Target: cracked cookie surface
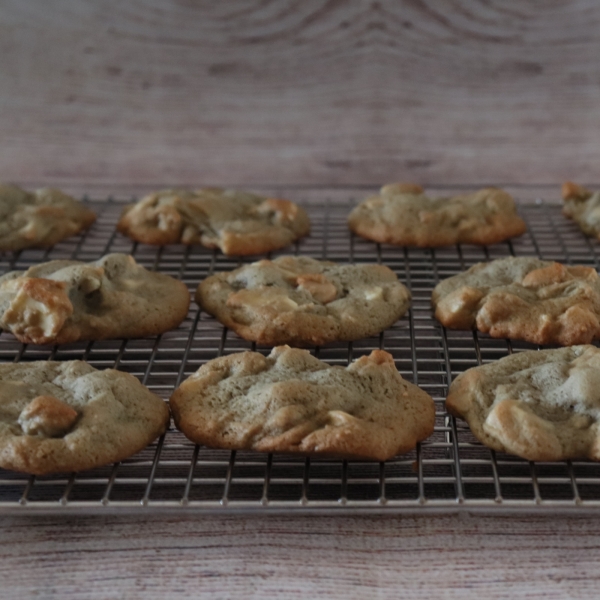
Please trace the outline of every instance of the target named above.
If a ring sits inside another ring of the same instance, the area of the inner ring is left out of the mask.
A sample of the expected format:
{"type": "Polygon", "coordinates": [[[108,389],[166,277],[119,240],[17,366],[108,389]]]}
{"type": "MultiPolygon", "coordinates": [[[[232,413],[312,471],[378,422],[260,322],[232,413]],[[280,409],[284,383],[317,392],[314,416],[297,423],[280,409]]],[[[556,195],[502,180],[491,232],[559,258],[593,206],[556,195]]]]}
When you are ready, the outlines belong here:
{"type": "Polygon", "coordinates": [[[433,432],[435,413],[434,403],[429,394],[401,378],[389,353],[377,349],[346,367],[330,366],[311,355],[308,351],[281,346],[274,348],[268,358],[257,352],[245,352],[218,358],[205,364],[173,393],[170,402],[176,425],[191,441],[211,447],[338,457],[386,460],[400,453],[407,452],[433,432]]]}
{"type": "Polygon", "coordinates": [[[410,304],[410,293],[389,268],[381,265],[344,265],[302,257],[283,256],[272,261],[264,260],[243,266],[231,272],[218,273],[202,281],[196,292],[196,300],[202,308],[245,339],[266,344],[318,345],[333,341],[349,341],[376,335],[394,323],[407,311],[410,304]]]}
{"type": "Polygon", "coordinates": [[[584,345],[550,350],[519,352],[489,364],[470,369],[458,376],[450,386],[446,407],[450,413],[466,420],[476,438],[488,447],[520,456],[528,460],[553,461],[580,458],[600,459],[600,434],[598,426],[600,415],[600,350],[594,346],[584,345]]]}
{"type": "Polygon", "coordinates": [[[84,470],[122,460],[143,449],[166,430],[169,420],[168,405],[144,386],[132,375],[111,369],[99,371],[82,361],[55,362],[51,361],[37,361],[29,363],[0,364],[0,467],[37,475],[84,470]]]}
{"type": "Polygon", "coordinates": [[[12,271],[0,277],[0,328],[12,332],[21,342],[37,344],[57,344],[85,340],[145,337],[165,332],[178,326],[187,314],[190,301],[189,291],[183,283],[167,275],[149,271],[137,264],[131,255],[110,254],[94,262],[86,263],[78,261],[58,260],[36,265],[25,271],[12,271]]]}
{"type": "Polygon", "coordinates": [[[505,191],[494,188],[486,188],[473,193],[444,198],[433,198],[425,195],[423,189],[418,184],[398,183],[383,186],[379,194],[369,197],[352,210],[348,218],[348,226],[356,234],[373,241],[403,246],[436,247],[463,243],[484,245],[496,243],[524,233],[526,226],[523,220],[518,216],[513,198],[505,191]]]}
{"type": "Polygon", "coordinates": [[[0,251],[14,251],[30,248],[50,247],[64,239],[77,234],[89,228],[96,219],[95,213],[73,198],[55,189],[44,188],[31,193],[12,185],[0,184],[0,251]]]}
{"type": "Polygon", "coordinates": [[[562,196],[564,201],[563,210],[563,215],[575,221],[586,235],[595,237],[600,239],[600,191],[594,192],[572,182],[566,182],[562,187],[562,196]]]}
{"type": "Polygon", "coordinates": [[[436,318],[445,326],[452,329],[476,329],[492,336],[524,340],[532,343],[565,345],[584,344],[600,337],[600,281],[595,268],[584,266],[573,266],[527,257],[512,257],[475,265],[465,272],[442,281],[433,291],[432,298],[436,318]]]}
{"type": "Polygon", "coordinates": [[[241,191],[208,188],[195,191],[165,190],[150,194],[135,204],[126,207],[117,226],[120,232],[139,242],[158,245],[181,243],[189,245],[200,244],[209,248],[219,248],[224,253],[230,255],[244,255],[266,253],[286,246],[309,233],[310,223],[306,212],[300,207],[288,200],[263,196],[241,191]]]}

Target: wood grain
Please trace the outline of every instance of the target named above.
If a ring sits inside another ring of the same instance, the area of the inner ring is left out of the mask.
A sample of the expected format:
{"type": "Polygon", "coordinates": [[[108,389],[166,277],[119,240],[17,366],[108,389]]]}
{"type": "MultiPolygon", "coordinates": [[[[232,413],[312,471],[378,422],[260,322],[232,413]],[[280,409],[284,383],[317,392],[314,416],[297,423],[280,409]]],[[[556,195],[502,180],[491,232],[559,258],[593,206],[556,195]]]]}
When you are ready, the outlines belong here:
{"type": "Polygon", "coordinates": [[[408,179],[426,183],[558,183],[567,177],[587,183],[599,180],[600,156],[600,4],[594,0],[451,0],[442,3],[429,0],[230,0],[223,2],[180,0],[96,0],[90,3],[73,0],[2,0],[0,18],[0,138],[0,178],[21,183],[110,187],[116,194],[126,185],[275,184],[377,185],[386,181],[408,179]]]}
{"type": "MultiPolygon", "coordinates": [[[[223,2],[180,0],[97,0],[88,3],[75,0],[0,0],[0,178],[28,185],[57,185],[78,193],[127,195],[165,185],[277,185],[299,200],[301,186],[325,186],[310,197],[348,198],[349,189],[329,190],[330,186],[364,186],[365,192],[392,180],[415,180],[431,186],[470,184],[557,184],[568,177],[589,184],[599,181],[600,149],[600,4],[595,0],[449,0],[443,3],[430,0],[230,0],[223,2]]],[[[172,517],[68,518],[4,518],[0,523],[0,577],[2,598],[269,598],[277,597],[406,598],[597,598],[600,525],[588,518],[450,517],[177,519],[172,517]]],[[[536,187],[512,188],[519,199],[529,200],[538,195],[536,187]]]]}
{"type": "Polygon", "coordinates": [[[600,526],[595,520],[584,518],[505,517],[497,518],[464,515],[449,517],[259,518],[87,518],[5,519],[0,525],[0,576],[3,598],[115,599],[204,597],[217,598],[400,598],[512,598],[544,599],[596,598],[600,577],[597,567],[600,526]]]}

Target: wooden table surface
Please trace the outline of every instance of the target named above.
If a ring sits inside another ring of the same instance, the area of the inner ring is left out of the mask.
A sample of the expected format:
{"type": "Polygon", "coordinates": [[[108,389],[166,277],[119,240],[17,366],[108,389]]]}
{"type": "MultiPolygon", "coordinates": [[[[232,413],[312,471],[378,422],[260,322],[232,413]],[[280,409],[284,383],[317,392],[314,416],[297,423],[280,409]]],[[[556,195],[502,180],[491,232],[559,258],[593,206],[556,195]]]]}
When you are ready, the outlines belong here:
{"type": "Polygon", "coordinates": [[[491,517],[464,515],[447,516],[367,517],[199,517],[195,518],[151,517],[8,518],[0,521],[0,595],[3,599],[46,598],[74,599],[227,598],[433,598],[464,599],[520,598],[537,599],[598,598],[600,542],[600,525],[595,518],[573,517],[491,517]]]}
{"type": "Polygon", "coordinates": [[[413,180],[423,183],[561,183],[566,177],[588,183],[599,182],[600,6],[596,0],[449,0],[441,3],[430,0],[238,0],[193,2],[181,0],[52,0],[3,0],[0,4],[0,111],[0,177],[18,182],[93,185],[107,183],[118,193],[124,185],[266,184],[376,185],[393,180],[413,180]]]}
{"type": "MultiPolygon", "coordinates": [[[[554,188],[567,177],[585,183],[600,182],[600,4],[595,0],[537,2],[517,0],[455,0],[441,3],[425,0],[231,0],[226,2],[79,0],[5,0],[0,3],[0,178],[19,184],[59,186],[68,191],[124,195],[159,185],[360,186],[370,189],[390,180],[414,180],[427,185],[544,183],[554,188]]],[[[584,517],[427,516],[415,517],[239,517],[0,518],[0,598],[20,598],[335,597],[382,598],[598,598],[600,527],[596,519],[584,517]]]]}

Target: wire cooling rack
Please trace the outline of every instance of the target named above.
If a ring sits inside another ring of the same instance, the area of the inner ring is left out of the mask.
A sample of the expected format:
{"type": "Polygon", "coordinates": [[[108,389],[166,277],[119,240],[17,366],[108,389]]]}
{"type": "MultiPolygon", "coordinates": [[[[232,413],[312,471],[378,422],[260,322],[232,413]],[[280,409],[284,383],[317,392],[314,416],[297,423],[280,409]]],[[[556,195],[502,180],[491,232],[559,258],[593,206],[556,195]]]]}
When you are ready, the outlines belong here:
{"type": "MultiPolygon", "coordinates": [[[[214,450],[196,446],[171,426],[162,439],[125,461],[89,471],[57,476],[33,477],[0,469],[0,513],[185,511],[229,513],[380,512],[483,510],[582,510],[600,507],[600,465],[586,461],[534,463],[487,449],[477,442],[466,425],[445,413],[443,402],[451,379],[467,369],[534,346],[520,342],[499,341],[477,333],[445,330],[433,319],[430,304],[431,291],[438,281],[464,270],[477,262],[508,256],[533,256],[597,267],[597,243],[586,238],[573,223],[560,216],[560,207],[543,203],[521,204],[519,210],[528,223],[528,232],[519,239],[487,247],[460,246],[437,249],[407,249],[372,243],[351,235],[346,226],[346,216],[356,201],[332,202],[325,198],[303,202],[313,221],[311,236],[286,251],[339,262],[373,263],[380,262],[392,268],[413,293],[412,308],[406,316],[378,337],[311,349],[322,361],[342,365],[379,347],[391,353],[403,377],[419,385],[433,397],[437,408],[435,433],[412,452],[383,463],[214,450]]],[[[7,333],[0,334],[0,362],[83,359],[97,368],[115,368],[131,373],[166,400],[177,385],[206,362],[218,356],[246,350],[268,353],[271,349],[239,339],[192,303],[189,315],[178,329],[149,339],[87,342],[50,347],[23,345],[7,333]]],[[[31,250],[0,256],[1,270],[23,269],[45,260],[68,258],[90,261],[110,252],[132,253],[140,264],[184,280],[192,293],[203,278],[217,270],[230,270],[257,257],[238,259],[199,247],[172,246],[159,248],[134,243],[114,231],[123,204],[112,201],[89,202],[100,218],[85,235],[67,240],[48,251],[31,250]]]]}

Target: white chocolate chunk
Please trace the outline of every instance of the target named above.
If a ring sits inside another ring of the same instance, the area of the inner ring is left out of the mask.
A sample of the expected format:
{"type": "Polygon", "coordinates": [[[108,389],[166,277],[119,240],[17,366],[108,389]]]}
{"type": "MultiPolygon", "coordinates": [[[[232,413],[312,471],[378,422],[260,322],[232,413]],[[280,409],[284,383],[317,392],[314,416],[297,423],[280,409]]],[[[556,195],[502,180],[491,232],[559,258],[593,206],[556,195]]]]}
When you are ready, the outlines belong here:
{"type": "Polygon", "coordinates": [[[297,281],[298,288],[307,291],[316,301],[326,304],[334,300],[337,296],[337,289],[323,274],[309,273],[297,277],[296,281],[297,281]]]}
{"type": "Polygon", "coordinates": [[[285,295],[280,289],[265,286],[260,288],[250,289],[243,289],[231,295],[227,301],[227,306],[232,307],[240,307],[247,306],[250,308],[267,306],[275,310],[283,312],[297,309],[298,305],[295,301],[285,295]]]}
{"type": "Polygon", "coordinates": [[[51,396],[37,396],[21,411],[18,422],[24,433],[28,435],[41,435],[47,437],[55,437],[64,435],[74,424],[78,416],[77,411],[67,404],[55,397],[51,396]]]}
{"type": "Polygon", "coordinates": [[[365,292],[365,298],[369,301],[382,299],[383,295],[383,289],[378,286],[367,289],[365,292]]]}
{"type": "Polygon", "coordinates": [[[39,278],[24,278],[14,281],[13,287],[18,290],[16,295],[2,317],[2,326],[17,334],[25,334],[36,343],[43,343],[57,334],[68,317],[73,311],[73,307],[65,291],[65,283],[39,278]]]}

